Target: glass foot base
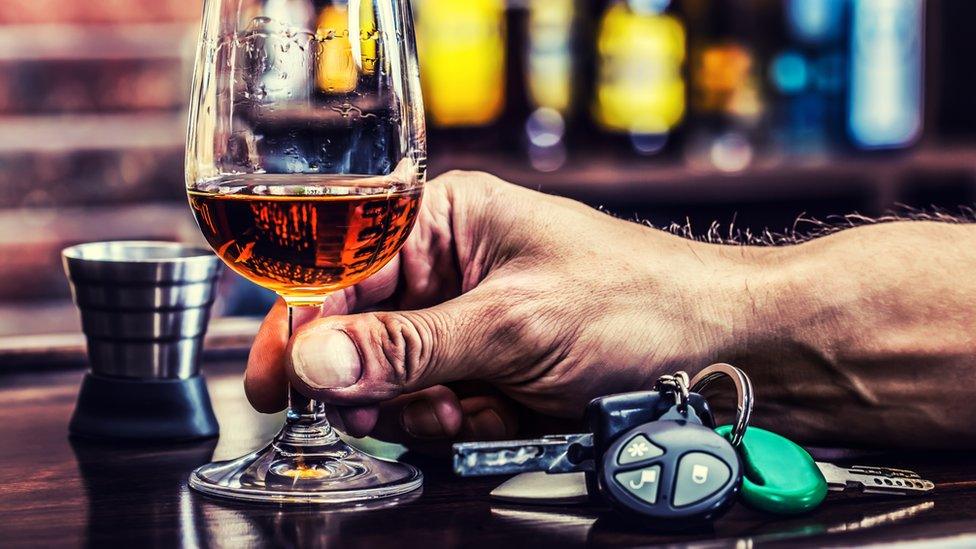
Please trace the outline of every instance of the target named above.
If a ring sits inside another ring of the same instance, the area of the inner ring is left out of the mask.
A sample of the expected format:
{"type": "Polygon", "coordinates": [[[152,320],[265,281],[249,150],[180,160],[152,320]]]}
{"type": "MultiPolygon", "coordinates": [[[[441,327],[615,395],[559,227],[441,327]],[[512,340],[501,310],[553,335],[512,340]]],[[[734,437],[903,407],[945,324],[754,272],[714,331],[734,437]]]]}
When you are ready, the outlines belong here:
{"type": "Polygon", "coordinates": [[[190,487],[204,494],[245,501],[277,503],[349,504],[403,495],[422,487],[423,474],[411,465],[374,457],[350,446],[333,434],[322,441],[313,444],[288,442],[287,428],[263,449],[234,460],[210,463],[194,470],[189,477],[190,487]]]}

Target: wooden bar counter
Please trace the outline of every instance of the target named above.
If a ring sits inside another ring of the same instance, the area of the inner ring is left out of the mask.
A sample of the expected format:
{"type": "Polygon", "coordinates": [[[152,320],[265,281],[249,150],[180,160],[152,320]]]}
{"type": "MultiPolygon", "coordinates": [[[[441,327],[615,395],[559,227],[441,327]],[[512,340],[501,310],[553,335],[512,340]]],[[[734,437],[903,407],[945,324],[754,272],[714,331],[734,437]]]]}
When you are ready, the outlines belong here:
{"type": "Polygon", "coordinates": [[[151,446],[69,440],[66,429],[82,375],[80,369],[42,369],[0,372],[0,547],[242,547],[265,546],[304,547],[422,547],[623,546],[664,544],[749,547],[756,545],[813,546],[908,542],[926,547],[937,545],[976,547],[976,460],[970,455],[911,455],[870,457],[871,464],[907,466],[937,483],[935,494],[920,498],[831,495],[823,506],[811,514],[789,518],[768,516],[738,505],[709,530],[678,534],[657,532],[620,521],[610,512],[599,508],[503,505],[488,499],[488,492],[504,479],[459,479],[452,476],[447,461],[406,455],[404,459],[421,467],[426,476],[422,494],[392,507],[346,512],[324,511],[312,506],[247,505],[214,500],[189,491],[186,482],[187,472],[208,460],[235,457],[264,443],[280,425],[280,416],[263,416],[251,410],[242,392],[243,360],[206,364],[205,371],[222,433],[219,441],[151,446]]]}

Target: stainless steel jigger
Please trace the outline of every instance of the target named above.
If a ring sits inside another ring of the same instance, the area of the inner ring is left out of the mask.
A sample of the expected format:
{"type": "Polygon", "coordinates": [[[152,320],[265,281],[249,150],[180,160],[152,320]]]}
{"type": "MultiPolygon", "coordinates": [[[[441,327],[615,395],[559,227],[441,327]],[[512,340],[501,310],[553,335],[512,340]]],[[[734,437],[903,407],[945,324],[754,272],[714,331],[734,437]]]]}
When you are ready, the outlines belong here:
{"type": "Polygon", "coordinates": [[[166,242],[121,241],[88,243],[67,248],[62,252],[65,271],[70,281],[75,302],[81,311],[82,327],[87,339],[90,368],[84,379],[70,427],[72,434],[98,437],[155,440],[193,439],[216,436],[218,428],[200,369],[201,352],[220,267],[219,261],[210,250],[166,242]]]}

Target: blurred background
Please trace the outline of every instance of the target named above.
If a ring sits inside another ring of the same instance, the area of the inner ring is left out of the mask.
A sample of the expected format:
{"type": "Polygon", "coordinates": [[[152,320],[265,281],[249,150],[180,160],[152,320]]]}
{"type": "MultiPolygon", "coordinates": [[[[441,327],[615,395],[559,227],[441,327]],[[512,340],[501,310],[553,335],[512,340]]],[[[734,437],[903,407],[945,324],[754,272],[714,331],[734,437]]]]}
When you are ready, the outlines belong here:
{"type": "MultiPolygon", "coordinates": [[[[816,225],[806,221],[856,212],[873,217],[903,206],[961,211],[976,197],[976,34],[976,1],[958,0],[413,0],[428,118],[430,176],[455,168],[484,170],[534,189],[579,199],[621,217],[645,220],[659,226],[678,224],[702,235],[717,221],[719,234],[809,231],[816,225]]],[[[0,317],[0,335],[79,331],[58,254],[69,243],[111,239],[171,239],[202,242],[184,195],[183,160],[187,99],[202,0],[0,0],[0,317]]],[[[225,285],[222,309],[227,315],[262,314],[269,299],[239,279],[225,285]]],[[[293,0],[278,0],[285,11],[293,0]]]]}

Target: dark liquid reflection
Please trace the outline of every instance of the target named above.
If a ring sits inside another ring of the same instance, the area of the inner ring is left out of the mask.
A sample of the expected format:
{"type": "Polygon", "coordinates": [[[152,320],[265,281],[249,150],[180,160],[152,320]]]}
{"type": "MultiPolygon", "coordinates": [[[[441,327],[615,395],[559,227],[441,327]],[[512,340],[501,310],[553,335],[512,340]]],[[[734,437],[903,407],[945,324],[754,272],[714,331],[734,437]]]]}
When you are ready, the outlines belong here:
{"type": "Polygon", "coordinates": [[[70,443],[78,465],[88,503],[85,547],[122,546],[152,548],[159,547],[200,546],[193,518],[193,511],[186,478],[190,470],[211,460],[216,440],[189,443],[141,444],[71,438],[70,443]]]}

